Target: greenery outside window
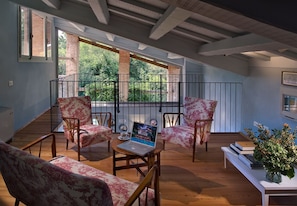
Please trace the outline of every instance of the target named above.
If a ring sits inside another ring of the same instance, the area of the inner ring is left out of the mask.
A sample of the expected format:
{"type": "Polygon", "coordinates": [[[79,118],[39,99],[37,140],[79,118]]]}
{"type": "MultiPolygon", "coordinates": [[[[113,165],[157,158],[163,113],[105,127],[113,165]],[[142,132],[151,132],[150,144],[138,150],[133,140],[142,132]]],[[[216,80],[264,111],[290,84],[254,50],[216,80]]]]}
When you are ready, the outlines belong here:
{"type": "Polygon", "coordinates": [[[159,62],[144,56],[136,54],[130,52],[130,59],[129,74],[127,71],[123,72],[119,71],[119,50],[110,46],[95,42],[79,37],[79,43],[75,46],[71,46],[72,41],[68,42],[68,38],[73,38],[73,36],[58,29],[59,78],[62,80],[59,83],[61,94],[67,92],[82,96],[84,95],[91,96],[92,101],[100,101],[113,102],[116,98],[121,103],[133,103],[137,102],[142,103],[169,102],[178,102],[178,82],[180,78],[179,70],[175,73],[170,74],[166,63],[159,62]],[[75,48],[79,47],[79,51],[78,60],[79,64],[75,74],[71,66],[74,66],[68,61],[75,62],[72,58],[67,57],[67,52],[71,52],[71,48],[75,48]]]}
{"type": "Polygon", "coordinates": [[[51,36],[52,28],[51,30],[52,24],[45,15],[30,9],[20,6],[19,9],[19,61],[42,61],[51,60],[52,55],[51,45],[52,39],[51,41],[52,35],[51,36]]]}

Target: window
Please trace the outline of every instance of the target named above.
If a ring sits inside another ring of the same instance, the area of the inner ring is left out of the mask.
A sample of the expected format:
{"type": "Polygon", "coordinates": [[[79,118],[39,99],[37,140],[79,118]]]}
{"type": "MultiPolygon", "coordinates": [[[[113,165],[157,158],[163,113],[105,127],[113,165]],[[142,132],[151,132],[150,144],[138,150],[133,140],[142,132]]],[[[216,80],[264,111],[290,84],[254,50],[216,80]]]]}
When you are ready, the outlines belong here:
{"type": "Polygon", "coordinates": [[[46,58],[48,59],[52,57],[52,43],[51,39],[52,35],[51,36],[52,28],[51,29],[52,25],[50,21],[49,21],[47,17],[46,22],[46,40],[45,38],[46,42],[45,41],[46,45],[46,58]]]}
{"type": "Polygon", "coordinates": [[[23,7],[19,7],[19,48],[19,60],[24,61],[32,60],[37,61],[45,61],[51,59],[52,53],[51,44],[52,40],[51,39],[52,25],[46,16],[36,11],[23,7]]]}
{"type": "Polygon", "coordinates": [[[29,53],[30,47],[29,49],[30,41],[30,33],[29,28],[30,18],[29,20],[30,14],[30,10],[26,8],[20,7],[20,33],[19,31],[20,39],[20,46],[21,56],[27,56],[31,55],[29,53]]]}

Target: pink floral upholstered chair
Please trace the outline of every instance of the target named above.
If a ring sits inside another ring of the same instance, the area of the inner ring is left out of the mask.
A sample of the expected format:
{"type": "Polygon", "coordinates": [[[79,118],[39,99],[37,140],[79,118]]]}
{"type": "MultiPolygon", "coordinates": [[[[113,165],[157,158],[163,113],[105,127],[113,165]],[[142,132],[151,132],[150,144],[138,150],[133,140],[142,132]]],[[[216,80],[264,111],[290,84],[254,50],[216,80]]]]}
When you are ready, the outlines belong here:
{"type": "Polygon", "coordinates": [[[5,183],[10,194],[16,199],[14,205],[17,206],[21,203],[21,205],[36,206],[88,206],[99,205],[112,206],[113,202],[110,189],[106,182],[97,178],[79,175],[66,170],[50,163],[27,152],[0,141],[0,170],[5,183]]]}
{"type": "Polygon", "coordinates": [[[51,133],[43,136],[29,143],[20,149],[4,142],[0,140],[0,171],[9,192],[15,199],[15,206],[21,205],[36,206],[131,206],[135,201],[135,205],[160,206],[159,178],[157,165],[153,166],[139,184],[118,177],[65,156],[56,156],[55,134],[51,133]],[[43,142],[47,142],[52,136],[52,155],[54,158],[49,161],[38,158],[48,152],[43,150],[43,142]],[[38,155],[39,157],[32,155],[31,152],[38,155]]]}
{"type": "Polygon", "coordinates": [[[185,148],[193,148],[193,153],[192,160],[194,163],[195,155],[196,145],[205,143],[207,152],[207,143],[209,139],[211,127],[213,119],[213,115],[217,104],[217,101],[191,97],[185,97],[184,102],[184,113],[164,113],[163,118],[163,127],[164,127],[161,131],[161,138],[163,139],[164,149],[165,147],[165,142],[177,144],[185,148]]]}
{"type": "Polygon", "coordinates": [[[110,143],[112,131],[111,126],[111,112],[102,112],[92,113],[91,108],[91,98],[88,96],[81,96],[83,97],[78,97],[58,98],[59,107],[62,115],[63,122],[64,134],[66,138],[66,149],[68,149],[68,140],[78,145],[78,160],[80,160],[80,148],[81,148],[104,141],[108,141],[108,151],[110,151],[110,143]],[[93,126],[92,115],[96,118],[98,124],[93,126]]]}

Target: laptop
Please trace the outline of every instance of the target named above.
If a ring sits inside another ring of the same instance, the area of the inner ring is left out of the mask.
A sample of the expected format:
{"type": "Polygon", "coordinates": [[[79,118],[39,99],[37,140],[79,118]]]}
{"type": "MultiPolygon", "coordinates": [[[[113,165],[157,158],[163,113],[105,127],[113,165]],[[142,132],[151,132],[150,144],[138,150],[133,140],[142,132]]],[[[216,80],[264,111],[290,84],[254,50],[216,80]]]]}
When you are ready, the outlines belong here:
{"type": "Polygon", "coordinates": [[[157,127],[155,126],[137,122],[133,122],[133,126],[130,138],[131,139],[127,141],[120,144],[118,144],[118,148],[125,150],[138,155],[143,156],[152,151],[155,149],[157,142],[157,127]]]}

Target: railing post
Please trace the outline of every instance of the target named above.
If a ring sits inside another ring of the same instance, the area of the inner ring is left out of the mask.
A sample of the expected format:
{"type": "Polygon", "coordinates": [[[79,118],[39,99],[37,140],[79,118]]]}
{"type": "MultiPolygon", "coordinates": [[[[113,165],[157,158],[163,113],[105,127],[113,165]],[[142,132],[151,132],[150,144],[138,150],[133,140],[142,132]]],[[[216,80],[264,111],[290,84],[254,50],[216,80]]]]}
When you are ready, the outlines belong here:
{"type": "Polygon", "coordinates": [[[116,128],[117,122],[117,113],[120,113],[119,104],[119,86],[118,88],[119,82],[119,78],[117,78],[117,81],[113,81],[114,95],[114,117],[115,133],[117,130],[117,126],[116,128]]]}
{"type": "MultiPolygon", "coordinates": [[[[181,105],[181,83],[179,80],[178,85],[178,112],[180,115],[181,111],[181,107],[180,109],[181,105]]],[[[182,119],[180,117],[178,121],[180,122],[178,122],[180,126],[181,123],[180,120],[182,119]]]]}
{"type": "Polygon", "coordinates": [[[161,114],[162,110],[162,75],[160,75],[160,102],[159,111],[161,114]]]}
{"type": "Polygon", "coordinates": [[[119,73],[117,76],[117,81],[115,83],[115,87],[114,85],[115,93],[114,91],[115,96],[114,97],[116,104],[115,105],[117,109],[117,113],[120,113],[119,106],[119,73]]]}

